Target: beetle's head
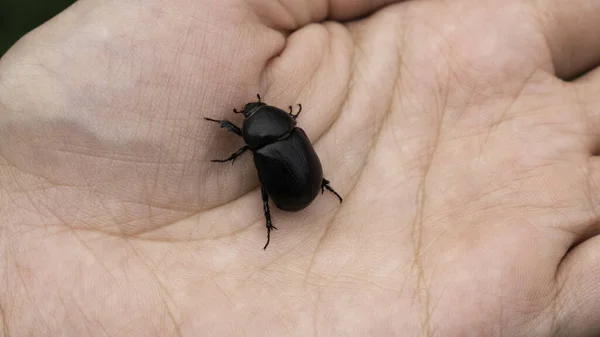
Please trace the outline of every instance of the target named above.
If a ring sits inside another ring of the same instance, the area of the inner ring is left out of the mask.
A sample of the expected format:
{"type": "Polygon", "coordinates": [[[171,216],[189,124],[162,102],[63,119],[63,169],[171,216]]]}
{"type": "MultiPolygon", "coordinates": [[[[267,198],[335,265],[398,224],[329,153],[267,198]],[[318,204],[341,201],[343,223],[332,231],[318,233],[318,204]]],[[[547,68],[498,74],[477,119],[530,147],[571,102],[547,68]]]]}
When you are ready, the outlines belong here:
{"type": "Polygon", "coordinates": [[[261,102],[261,98],[259,94],[257,94],[258,101],[257,102],[253,102],[247,103],[244,107],[242,111],[239,111],[235,109],[233,109],[234,113],[243,113],[245,118],[251,117],[250,116],[259,108],[266,105],[265,103],[261,102]]]}
{"type": "Polygon", "coordinates": [[[251,115],[260,107],[266,105],[265,103],[261,102],[250,102],[245,105],[243,111],[245,118],[247,118],[251,115]]]}

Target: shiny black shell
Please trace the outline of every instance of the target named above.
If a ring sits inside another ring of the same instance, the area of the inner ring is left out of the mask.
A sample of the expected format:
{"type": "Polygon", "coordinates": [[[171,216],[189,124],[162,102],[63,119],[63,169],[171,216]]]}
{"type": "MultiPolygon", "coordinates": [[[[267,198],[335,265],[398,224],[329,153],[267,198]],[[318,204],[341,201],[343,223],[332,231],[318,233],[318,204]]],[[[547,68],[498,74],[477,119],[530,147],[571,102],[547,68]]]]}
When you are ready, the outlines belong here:
{"type": "Polygon", "coordinates": [[[264,105],[249,107],[256,109],[251,112],[245,109],[248,113],[243,125],[243,135],[245,143],[249,146],[254,155],[254,161],[258,174],[259,180],[276,206],[284,211],[297,211],[305,208],[312,203],[321,190],[323,178],[323,172],[320,160],[304,130],[296,126],[296,121],[286,112],[275,107],[264,105]]]}
{"type": "Polygon", "coordinates": [[[268,144],[254,152],[254,162],[258,172],[259,179],[269,195],[278,208],[288,211],[298,211],[308,206],[313,201],[320,191],[323,178],[323,173],[321,163],[305,132],[300,127],[295,127],[286,138],[268,144]]]}

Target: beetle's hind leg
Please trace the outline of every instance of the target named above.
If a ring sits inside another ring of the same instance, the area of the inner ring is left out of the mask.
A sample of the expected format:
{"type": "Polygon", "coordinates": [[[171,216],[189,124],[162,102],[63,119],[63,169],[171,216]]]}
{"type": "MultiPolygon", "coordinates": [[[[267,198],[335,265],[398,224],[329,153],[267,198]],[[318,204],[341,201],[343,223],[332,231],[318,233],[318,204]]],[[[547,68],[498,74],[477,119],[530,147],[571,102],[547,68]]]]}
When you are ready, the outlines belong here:
{"type": "Polygon", "coordinates": [[[267,241],[263,249],[266,249],[269,244],[270,240],[270,235],[272,230],[278,229],[274,226],[272,224],[269,205],[268,202],[268,195],[264,187],[262,185],[261,187],[261,191],[263,203],[264,213],[264,215],[266,219],[267,237],[267,241]]]}
{"type": "Polygon", "coordinates": [[[236,159],[236,158],[243,154],[243,153],[249,149],[249,147],[248,146],[244,146],[238,150],[229,157],[225,159],[214,159],[210,161],[215,162],[225,162],[232,161],[232,166],[236,159]]]}
{"type": "Polygon", "coordinates": [[[341,204],[343,200],[341,196],[329,185],[330,183],[328,180],[323,178],[321,186],[321,190],[323,194],[324,193],[324,189],[326,189],[328,190],[337,196],[341,204]]]}
{"type": "Polygon", "coordinates": [[[293,109],[292,106],[289,106],[289,111],[290,111],[289,113],[292,118],[295,119],[298,117],[302,110],[302,105],[300,104],[298,104],[299,108],[298,112],[294,115],[293,113],[293,109]]]}
{"type": "Polygon", "coordinates": [[[242,132],[240,128],[231,122],[227,120],[218,120],[206,117],[204,117],[204,119],[217,123],[219,123],[221,128],[224,128],[231,132],[236,134],[241,137],[242,136],[242,132]]]}

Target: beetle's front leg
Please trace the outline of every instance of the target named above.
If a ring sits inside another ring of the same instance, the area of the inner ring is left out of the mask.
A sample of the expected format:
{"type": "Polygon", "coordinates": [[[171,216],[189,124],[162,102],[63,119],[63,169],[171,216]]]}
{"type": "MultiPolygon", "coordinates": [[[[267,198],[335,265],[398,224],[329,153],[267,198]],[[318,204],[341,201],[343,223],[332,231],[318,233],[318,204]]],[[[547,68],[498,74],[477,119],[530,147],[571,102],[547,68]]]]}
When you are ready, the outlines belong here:
{"type": "Polygon", "coordinates": [[[300,114],[302,110],[302,105],[300,104],[298,104],[299,108],[299,110],[294,116],[293,111],[293,110],[292,106],[289,106],[289,112],[290,110],[289,114],[293,119],[297,119],[297,118],[300,114]]]}
{"type": "Polygon", "coordinates": [[[330,183],[328,180],[323,178],[321,186],[321,190],[323,194],[324,190],[325,189],[326,189],[335,194],[338,198],[341,204],[342,202],[342,197],[329,185],[330,183]]]}
{"type": "Polygon", "coordinates": [[[215,159],[210,161],[215,162],[225,162],[232,161],[232,166],[235,161],[234,160],[250,148],[248,146],[244,146],[238,150],[229,157],[225,159],[215,159]]]}
{"type": "Polygon", "coordinates": [[[219,123],[221,128],[225,128],[229,131],[234,133],[241,137],[242,136],[242,132],[240,128],[231,122],[227,120],[218,120],[206,117],[204,117],[206,120],[214,122],[219,123]]]}
{"type": "Polygon", "coordinates": [[[267,242],[264,247],[263,249],[266,249],[269,244],[270,240],[270,236],[271,230],[276,230],[277,228],[276,227],[272,225],[270,211],[268,201],[268,195],[264,187],[262,185],[261,187],[261,191],[263,203],[264,211],[264,215],[266,219],[267,237],[267,242]]]}

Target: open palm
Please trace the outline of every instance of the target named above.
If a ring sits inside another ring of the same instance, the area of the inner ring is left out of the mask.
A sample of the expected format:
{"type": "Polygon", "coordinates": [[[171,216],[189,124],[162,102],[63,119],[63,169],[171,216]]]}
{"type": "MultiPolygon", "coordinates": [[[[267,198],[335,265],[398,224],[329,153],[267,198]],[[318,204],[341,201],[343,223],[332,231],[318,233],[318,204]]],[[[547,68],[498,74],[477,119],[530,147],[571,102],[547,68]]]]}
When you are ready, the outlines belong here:
{"type": "Polygon", "coordinates": [[[588,0],[512,1],[412,1],[394,4],[372,1],[119,1],[81,0],[14,46],[0,61],[0,224],[0,307],[6,336],[339,336],[592,336],[600,331],[598,210],[600,169],[595,153],[600,125],[600,73],[594,71],[574,81],[565,82],[600,64],[600,3],[588,0]],[[275,230],[268,249],[260,188],[250,152],[229,165],[209,161],[229,156],[244,144],[240,138],[203,118],[226,118],[240,126],[243,116],[232,113],[259,94],[267,104],[284,108],[301,103],[304,109],[297,121],[313,142],[332,186],[345,198],[342,204],[331,194],[320,195],[306,210],[290,213],[271,208],[275,230]]]}

